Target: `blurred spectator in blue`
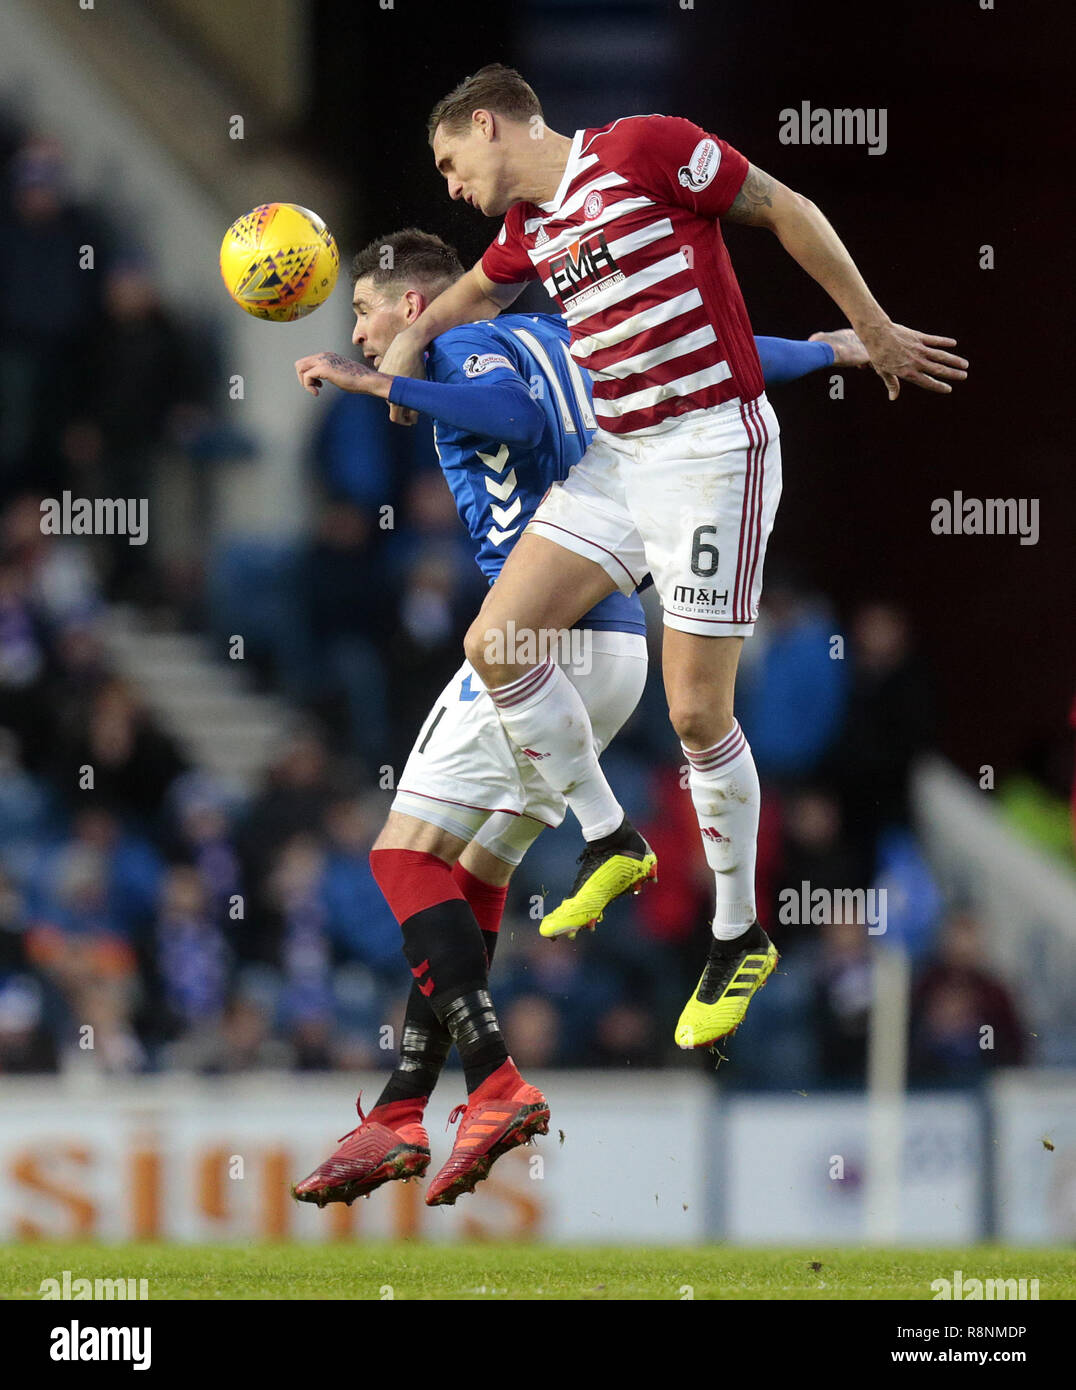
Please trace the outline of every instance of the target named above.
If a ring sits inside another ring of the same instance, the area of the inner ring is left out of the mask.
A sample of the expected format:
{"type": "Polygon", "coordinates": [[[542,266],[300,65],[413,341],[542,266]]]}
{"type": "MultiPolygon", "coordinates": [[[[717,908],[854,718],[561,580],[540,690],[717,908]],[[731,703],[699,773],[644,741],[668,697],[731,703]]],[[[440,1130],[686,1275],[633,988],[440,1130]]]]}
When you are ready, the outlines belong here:
{"type": "Polygon", "coordinates": [[[913,649],[907,617],[890,604],[872,603],[861,606],[852,622],[851,683],[843,728],[831,761],[832,774],[841,799],[848,831],[857,852],[873,871],[878,834],[887,825],[907,825],[909,817],[908,778],[913,759],[932,744],[934,733],[934,708],[926,669],[913,649]]]}
{"type": "Polygon", "coordinates": [[[332,803],[325,814],[327,849],[323,880],[323,895],[328,914],[327,927],[340,958],[357,962],[393,979],[404,978],[401,931],[370,871],[368,854],[383,822],[386,805],[375,793],[364,799],[348,798],[332,803]]]}
{"type": "Polygon", "coordinates": [[[19,148],[10,166],[7,194],[0,208],[0,262],[5,268],[5,289],[0,304],[0,498],[30,485],[54,492],[62,478],[61,443],[64,430],[88,394],[87,370],[94,326],[100,307],[99,288],[109,263],[106,231],[94,216],[70,200],[64,153],[56,141],[36,136],[19,148]]]}
{"type": "Polygon", "coordinates": [[[436,553],[451,570],[452,588],[457,604],[467,609],[471,618],[485,596],[487,582],[475,562],[473,545],[459,518],[454,499],[443,474],[438,468],[422,468],[410,474],[406,480],[402,506],[396,510],[393,527],[388,531],[383,581],[398,586],[406,582],[409,575],[428,553],[436,553]]]}
{"type": "Polygon", "coordinates": [[[45,636],[32,611],[28,596],[27,575],[13,564],[0,565],[0,724],[14,732],[22,743],[34,752],[47,742],[47,707],[43,699],[47,662],[45,636]]]}
{"type": "Polygon", "coordinates": [[[138,1070],[146,1061],[131,1020],[139,989],[137,953],[126,937],[110,896],[107,863],[99,848],[86,841],[68,843],[56,861],[45,911],[33,915],[26,938],[27,955],[37,972],[54,986],[63,1003],[63,1014],[55,1023],[64,1065],[75,1061],[109,1072],[138,1070]]]}
{"type": "Polygon", "coordinates": [[[219,1051],[219,1033],[228,999],[230,956],[221,927],[214,914],[210,896],[197,869],[188,865],[172,866],[164,880],[153,943],[154,973],[158,988],[149,1028],[156,1039],[180,1045],[172,1050],[172,1062],[201,1067],[209,1065],[219,1051]]]}
{"type": "Polygon", "coordinates": [[[811,776],[838,736],[846,697],[846,660],[834,658],[833,637],[839,634],[834,616],[820,596],[808,593],[779,571],[769,578],[755,637],[745,644],[737,690],[737,715],[750,742],[761,779],[792,781],[811,776]]]}
{"type": "Polygon", "coordinates": [[[65,905],[62,891],[73,865],[92,870],[91,878],[101,897],[92,897],[92,911],[109,932],[134,943],[147,932],[155,913],[163,865],[151,843],[123,827],[117,816],[101,805],[86,805],[76,814],[70,833],[55,844],[43,847],[32,866],[27,885],[29,909],[36,916],[45,918],[67,929],[82,931],[87,925],[80,916],[88,900],[82,897],[65,905]]]}
{"type": "Polygon", "coordinates": [[[926,962],[912,992],[911,1073],[916,1081],[950,1085],[973,1084],[994,1067],[1022,1065],[1027,1059],[1026,1028],[1022,1023],[1009,989],[984,966],[985,948],[981,924],[971,912],[955,911],[942,927],[936,954],[926,962]]]}
{"type": "Polygon", "coordinates": [[[207,897],[207,910],[216,922],[242,921],[230,914],[232,900],[243,893],[241,863],[231,823],[229,799],[225,791],[212,776],[203,772],[194,772],[181,775],[172,785],[169,796],[175,829],[170,856],[181,862],[190,862],[198,873],[207,897]]]}
{"type": "Polygon", "coordinates": [[[18,740],[10,729],[0,727],[0,852],[6,857],[27,853],[32,839],[47,834],[52,802],[51,789],[47,783],[28,772],[21,764],[18,740]]]}
{"type": "Polygon", "coordinates": [[[396,436],[414,434],[414,429],[402,431],[391,424],[383,403],[369,396],[338,391],[334,393],[314,445],[315,469],[324,489],[330,496],[377,515],[380,508],[396,502],[396,479],[395,456],[396,436]]]}
{"type": "Polygon", "coordinates": [[[908,829],[893,828],[884,832],[879,839],[875,888],[885,894],[887,936],[905,947],[913,961],[917,961],[932,947],[943,905],[940,891],[915,835],[908,829]]]}
{"type": "Polygon", "coordinates": [[[372,513],[348,502],[331,501],[322,508],[305,565],[304,601],[311,646],[308,660],[307,698],[320,706],[342,695],[347,711],[346,727],[352,749],[372,774],[386,760],[388,747],[388,718],[386,676],[382,652],[397,622],[392,590],[384,583],[383,534],[372,522],[372,513]]]}
{"type": "Polygon", "coordinates": [[[274,919],[282,984],[279,1012],[280,1024],[295,1050],[295,1064],[300,1070],[325,1069],[331,1065],[331,1039],[334,1004],[331,974],[331,946],[327,930],[328,913],[321,893],[325,856],[321,842],[314,834],[297,834],[283,845],[269,876],[267,898],[274,919]]]}
{"type": "Polygon", "coordinates": [[[31,975],[0,975],[0,1075],[55,1072],[58,1065],[55,1043],[45,1021],[44,992],[40,981],[31,975]]]}

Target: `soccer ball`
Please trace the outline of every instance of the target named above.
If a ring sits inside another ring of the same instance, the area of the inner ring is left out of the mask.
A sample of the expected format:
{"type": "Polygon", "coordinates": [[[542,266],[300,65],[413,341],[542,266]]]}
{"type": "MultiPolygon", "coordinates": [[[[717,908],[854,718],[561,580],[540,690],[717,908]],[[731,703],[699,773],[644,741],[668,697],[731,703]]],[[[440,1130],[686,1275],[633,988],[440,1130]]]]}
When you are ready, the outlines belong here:
{"type": "Polygon", "coordinates": [[[339,252],[334,238],[320,217],[308,209],[289,203],[269,203],[257,207],[235,221],[224,236],[220,253],[220,270],[229,294],[240,307],[255,317],[281,322],[306,316],[327,299],[335,286],[339,267],[339,252]]]}

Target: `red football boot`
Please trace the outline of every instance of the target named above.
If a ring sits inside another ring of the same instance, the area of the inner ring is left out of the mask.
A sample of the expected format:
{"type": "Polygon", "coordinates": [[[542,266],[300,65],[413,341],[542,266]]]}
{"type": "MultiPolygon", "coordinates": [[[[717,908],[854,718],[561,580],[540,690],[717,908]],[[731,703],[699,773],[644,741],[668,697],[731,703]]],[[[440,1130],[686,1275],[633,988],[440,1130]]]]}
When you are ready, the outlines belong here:
{"type": "Polygon", "coordinates": [[[548,1133],[549,1106],[541,1091],[523,1081],[510,1057],[474,1091],[466,1104],[455,1107],[449,1118],[450,1125],[463,1115],[452,1153],[433,1181],[426,1198],[426,1205],[454,1204],[459,1195],[473,1190],[476,1184],[487,1176],[494,1161],[504,1153],[521,1144],[530,1142],[534,1135],[548,1133]]]}
{"type": "Polygon", "coordinates": [[[361,1096],[356,1106],[361,1123],[340,1140],[340,1147],[306,1178],[292,1187],[292,1194],[297,1200],[315,1203],[319,1208],[333,1201],[342,1201],[349,1205],[359,1196],[366,1196],[388,1181],[423,1176],[431,1160],[428,1135],[421,1123],[424,1101],[403,1100],[376,1107],[367,1116],[361,1111],[361,1096]]]}

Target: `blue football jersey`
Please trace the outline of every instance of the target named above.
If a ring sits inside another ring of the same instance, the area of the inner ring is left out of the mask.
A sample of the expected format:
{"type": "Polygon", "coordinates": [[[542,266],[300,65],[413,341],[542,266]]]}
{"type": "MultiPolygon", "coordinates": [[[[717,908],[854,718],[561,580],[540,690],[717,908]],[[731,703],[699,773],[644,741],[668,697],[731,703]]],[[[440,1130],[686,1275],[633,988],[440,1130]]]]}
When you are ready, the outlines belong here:
{"type": "MultiPolygon", "coordinates": [[[[545,427],[537,446],[509,446],[436,420],[433,433],[439,459],[461,518],[478,548],[476,561],[491,584],[496,579],[512,546],[526,527],[551,484],[562,479],[584,453],[596,428],[586,376],[568,353],[569,331],[559,315],[505,314],[493,320],[461,325],[441,335],[430,345],[426,363],[428,380],[459,385],[480,378],[491,383],[513,375],[522,379],[546,415],[545,427]]],[[[614,592],[581,619],[578,626],[645,633],[645,617],[638,597],[614,592]]]]}

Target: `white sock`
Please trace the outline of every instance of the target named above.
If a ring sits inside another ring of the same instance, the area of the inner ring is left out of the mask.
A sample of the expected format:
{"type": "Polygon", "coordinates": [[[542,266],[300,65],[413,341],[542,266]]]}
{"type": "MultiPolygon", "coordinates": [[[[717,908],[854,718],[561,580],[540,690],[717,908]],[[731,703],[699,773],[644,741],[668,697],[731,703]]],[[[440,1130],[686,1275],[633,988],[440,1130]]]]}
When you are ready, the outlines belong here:
{"type": "Polygon", "coordinates": [[[625,815],[603,774],[594,747],[594,737],[589,715],[579,692],[559,667],[548,660],[511,684],[489,691],[508,736],[555,791],[563,795],[577,818],[586,840],[594,840],[617,830],[625,815]]]}
{"type": "Polygon", "coordinates": [[[744,933],[756,919],[755,890],[755,868],[760,805],[760,785],[751,751],[737,721],[730,732],[713,747],[703,750],[683,749],[689,764],[689,786],[699,821],[707,864],[714,870],[716,883],[716,907],[712,925],[713,935],[719,940],[732,940],[744,933]]]}

